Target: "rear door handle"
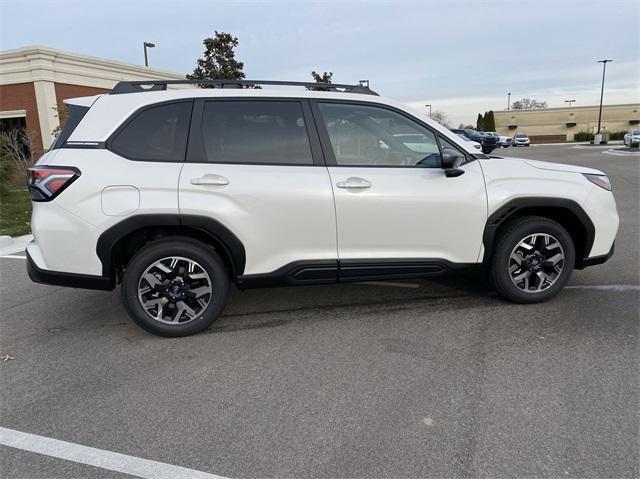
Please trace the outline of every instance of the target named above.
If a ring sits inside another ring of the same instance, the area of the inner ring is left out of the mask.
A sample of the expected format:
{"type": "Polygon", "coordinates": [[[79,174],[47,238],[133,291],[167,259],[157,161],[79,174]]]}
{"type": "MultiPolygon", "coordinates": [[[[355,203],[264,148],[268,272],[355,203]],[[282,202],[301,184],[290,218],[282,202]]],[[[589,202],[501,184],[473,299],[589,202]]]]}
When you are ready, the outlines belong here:
{"type": "Polygon", "coordinates": [[[365,179],[358,177],[350,177],[345,181],[341,182],[337,182],[336,185],[338,188],[349,189],[367,189],[371,187],[371,183],[365,179]]]}
{"type": "Polygon", "coordinates": [[[192,178],[190,182],[193,185],[205,185],[220,186],[224,186],[229,184],[229,180],[222,176],[214,174],[207,174],[203,176],[198,178],[192,178]]]}

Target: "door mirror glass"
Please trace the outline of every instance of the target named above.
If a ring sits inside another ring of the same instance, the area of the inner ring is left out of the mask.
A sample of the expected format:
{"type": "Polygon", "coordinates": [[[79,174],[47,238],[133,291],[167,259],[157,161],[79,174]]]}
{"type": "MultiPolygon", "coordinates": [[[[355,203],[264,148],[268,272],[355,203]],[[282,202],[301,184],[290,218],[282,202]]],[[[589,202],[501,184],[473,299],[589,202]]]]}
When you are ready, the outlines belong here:
{"type": "Polygon", "coordinates": [[[442,169],[455,169],[459,167],[463,163],[465,159],[458,151],[450,148],[445,147],[442,151],[442,169]]]}

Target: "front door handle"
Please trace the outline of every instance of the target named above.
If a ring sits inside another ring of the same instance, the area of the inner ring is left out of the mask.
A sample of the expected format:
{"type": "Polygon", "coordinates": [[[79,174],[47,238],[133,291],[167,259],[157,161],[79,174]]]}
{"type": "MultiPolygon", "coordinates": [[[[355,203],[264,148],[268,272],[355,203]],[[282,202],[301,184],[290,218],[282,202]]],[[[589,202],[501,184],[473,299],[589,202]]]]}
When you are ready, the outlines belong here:
{"type": "Polygon", "coordinates": [[[214,174],[207,174],[203,176],[198,178],[192,178],[190,182],[193,185],[207,185],[220,186],[224,186],[229,184],[229,180],[222,176],[214,174]]]}
{"type": "Polygon", "coordinates": [[[349,189],[367,189],[371,187],[371,183],[365,179],[357,177],[350,177],[345,181],[341,182],[337,182],[336,185],[338,188],[349,189]]]}

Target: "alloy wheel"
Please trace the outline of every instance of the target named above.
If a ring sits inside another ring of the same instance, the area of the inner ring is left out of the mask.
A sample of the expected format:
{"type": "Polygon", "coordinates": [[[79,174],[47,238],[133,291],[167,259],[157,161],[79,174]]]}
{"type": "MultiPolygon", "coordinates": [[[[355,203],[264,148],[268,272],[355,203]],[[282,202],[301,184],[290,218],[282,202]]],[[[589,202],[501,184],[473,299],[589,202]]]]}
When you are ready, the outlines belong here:
{"type": "Polygon", "coordinates": [[[142,307],[148,316],[159,322],[172,325],[185,324],[199,318],[207,307],[212,297],[212,284],[209,274],[197,261],[184,257],[172,256],[157,260],[144,270],[138,282],[138,298],[142,307]]]}
{"type": "Polygon", "coordinates": [[[529,293],[538,293],[547,289],[555,283],[561,275],[565,264],[565,253],[561,244],[554,236],[544,233],[535,233],[523,238],[513,249],[509,258],[508,269],[511,280],[516,287],[522,291],[529,293]]]}

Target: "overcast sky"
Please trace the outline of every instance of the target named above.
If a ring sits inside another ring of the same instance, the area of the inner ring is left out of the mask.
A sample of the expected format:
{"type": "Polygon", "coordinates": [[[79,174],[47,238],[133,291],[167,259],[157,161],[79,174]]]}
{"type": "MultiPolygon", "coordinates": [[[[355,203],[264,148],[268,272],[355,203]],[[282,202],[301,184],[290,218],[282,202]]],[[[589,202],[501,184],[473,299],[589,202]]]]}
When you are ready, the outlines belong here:
{"type": "Polygon", "coordinates": [[[615,61],[607,66],[605,104],[640,102],[640,0],[616,1],[426,1],[418,2],[396,1],[238,1],[63,1],[0,0],[0,49],[6,49],[35,44],[132,63],[143,64],[142,41],[151,41],[158,46],[150,52],[150,66],[182,73],[191,72],[202,51],[202,39],[217,30],[232,33],[241,41],[236,56],[245,63],[245,74],[249,79],[310,80],[310,70],[333,71],[335,82],[353,83],[366,78],[377,92],[421,108],[427,103],[447,113],[453,123],[474,122],[478,111],[505,109],[509,91],[513,100],[528,96],[547,101],[550,107],[565,106],[564,99],[577,99],[576,106],[598,104],[602,66],[595,61],[606,57],[615,61]]]}

